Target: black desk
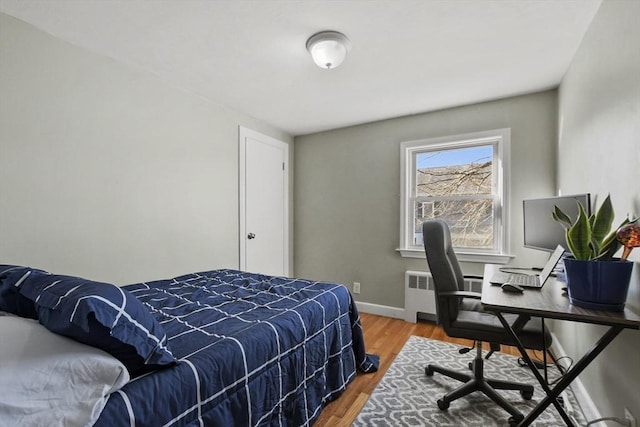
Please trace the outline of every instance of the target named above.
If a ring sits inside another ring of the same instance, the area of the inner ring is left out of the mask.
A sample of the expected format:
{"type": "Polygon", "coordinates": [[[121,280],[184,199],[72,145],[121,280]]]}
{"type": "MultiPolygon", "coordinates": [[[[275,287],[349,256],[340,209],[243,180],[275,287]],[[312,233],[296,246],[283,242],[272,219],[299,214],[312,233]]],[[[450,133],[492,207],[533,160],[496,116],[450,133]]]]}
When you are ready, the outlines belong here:
{"type": "Polygon", "coordinates": [[[554,405],[567,425],[574,426],[562,407],[556,400],[559,395],[597,356],[624,328],[640,329],[640,317],[626,308],[623,312],[612,312],[587,309],[571,305],[567,295],[562,289],[566,284],[554,278],[549,278],[542,289],[527,289],[521,294],[503,292],[499,286],[492,285],[489,281],[493,274],[498,270],[499,266],[495,265],[485,265],[481,302],[486,310],[495,312],[502,324],[515,340],[523,358],[529,366],[547,395],[517,426],[529,426],[550,404],[554,405]],[[502,315],[502,313],[510,313],[525,317],[537,317],[595,324],[609,326],[609,328],[588,352],[576,363],[552,389],[535,367],[524,347],[502,315]]]}

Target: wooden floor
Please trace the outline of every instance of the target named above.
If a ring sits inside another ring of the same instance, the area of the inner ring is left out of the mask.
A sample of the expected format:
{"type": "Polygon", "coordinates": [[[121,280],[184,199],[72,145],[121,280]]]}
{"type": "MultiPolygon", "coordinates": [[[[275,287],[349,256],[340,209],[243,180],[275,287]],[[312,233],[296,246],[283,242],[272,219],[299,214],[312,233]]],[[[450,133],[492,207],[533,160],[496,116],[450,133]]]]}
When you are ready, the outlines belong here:
{"type": "MultiPolygon", "coordinates": [[[[351,425],[378,383],[382,378],[408,338],[413,335],[464,345],[471,346],[473,341],[449,338],[440,327],[428,322],[410,323],[401,320],[364,313],[360,313],[364,332],[367,353],[380,355],[380,365],[377,373],[365,374],[359,373],[353,382],[348,386],[346,391],[336,400],[327,405],[313,427],[346,427],[351,425]]],[[[502,346],[501,351],[508,354],[521,356],[516,347],[502,346]]],[[[473,359],[474,353],[468,353],[469,359],[473,359]]]]}

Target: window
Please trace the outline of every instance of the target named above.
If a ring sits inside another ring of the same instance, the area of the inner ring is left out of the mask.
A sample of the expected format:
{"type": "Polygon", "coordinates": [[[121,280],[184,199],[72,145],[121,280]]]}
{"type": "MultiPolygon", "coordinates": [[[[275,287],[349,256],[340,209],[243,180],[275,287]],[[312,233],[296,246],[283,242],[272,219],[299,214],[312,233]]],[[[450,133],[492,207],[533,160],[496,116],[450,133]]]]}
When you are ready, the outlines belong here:
{"type": "Polygon", "coordinates": [[[407,257],[424,257],[422,234],[422,223],[429,219],[443,219],[449,226],[458,258],[464,261],[493,262],[507,262],[508,254],[506,195],[510,137],[509,128],[448,137],[406,142],[401,144],[402,195],[400,252],[407,257]]]}

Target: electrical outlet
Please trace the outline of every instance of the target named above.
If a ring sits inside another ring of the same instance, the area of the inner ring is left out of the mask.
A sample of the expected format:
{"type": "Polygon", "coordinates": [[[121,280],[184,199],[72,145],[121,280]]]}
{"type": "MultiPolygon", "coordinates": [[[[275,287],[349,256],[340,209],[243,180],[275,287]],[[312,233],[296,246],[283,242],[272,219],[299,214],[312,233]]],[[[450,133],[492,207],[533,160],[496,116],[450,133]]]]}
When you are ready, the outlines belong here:
{"type": "Polygon", "coordinates": [[[625,412],[624,410],[625,415],[625,419],[626,419],[628,423],[627,425],[630,427],[637,427],[637,421],[636,419],[628,408],[625,408],[625,412]]]}
{"type": "Polygon", "coordinates": [[[353,293],[356,294],[360,294],[361,288],[361,284],[358,282],[353,282],[353,293]]]}

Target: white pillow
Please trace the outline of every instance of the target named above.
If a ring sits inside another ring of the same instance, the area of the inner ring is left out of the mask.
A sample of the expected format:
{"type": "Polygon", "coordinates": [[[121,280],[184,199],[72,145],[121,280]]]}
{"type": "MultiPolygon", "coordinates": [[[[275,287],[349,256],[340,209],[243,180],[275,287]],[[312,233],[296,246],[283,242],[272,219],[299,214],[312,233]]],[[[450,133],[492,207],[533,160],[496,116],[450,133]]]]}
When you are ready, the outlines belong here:
{"type": "Polygon", "coordinates": [[[106,352],[51,332],[34,320],[12,316],[0,316],[0,425],[42,425],[79,426],[92,425],[98,418],[106,403],[109,394],[119,389],[129,381],[129,373],[121,362],[106,352]]]}

